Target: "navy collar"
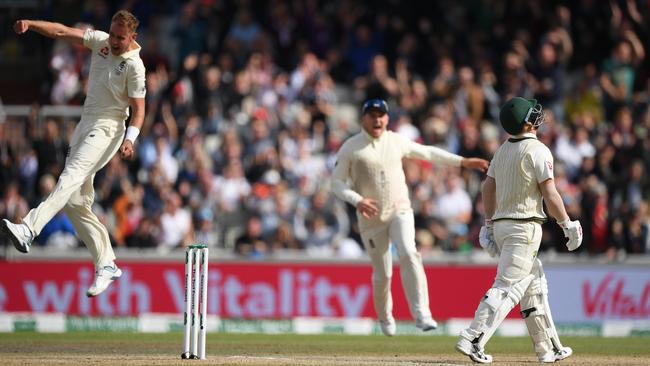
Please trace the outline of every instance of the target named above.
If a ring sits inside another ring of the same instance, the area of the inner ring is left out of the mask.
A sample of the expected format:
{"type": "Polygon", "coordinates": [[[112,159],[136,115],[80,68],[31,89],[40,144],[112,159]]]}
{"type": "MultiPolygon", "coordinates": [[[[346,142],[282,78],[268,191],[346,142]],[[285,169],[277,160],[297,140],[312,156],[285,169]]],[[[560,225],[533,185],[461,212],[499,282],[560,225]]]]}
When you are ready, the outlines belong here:
{"type": "Polygon", "coordinates": [[[508,141],[514,143],[522,141],[529,139],[537,139],[536,135],[532,133],[523,133],[509,138],[508,141]]]}

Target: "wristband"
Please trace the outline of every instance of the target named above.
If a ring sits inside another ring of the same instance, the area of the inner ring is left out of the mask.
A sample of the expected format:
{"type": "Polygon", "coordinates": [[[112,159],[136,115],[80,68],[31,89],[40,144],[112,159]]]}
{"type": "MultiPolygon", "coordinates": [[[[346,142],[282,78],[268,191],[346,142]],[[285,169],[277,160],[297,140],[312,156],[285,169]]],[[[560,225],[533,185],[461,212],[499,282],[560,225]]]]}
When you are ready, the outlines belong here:
{"type": "Polygon", "coordinates": [[[133,143],[135,143],[135,141],[137,138],[140,132],[140,129],[134,126],[129,126],[126,131],[126,133],[125,140],[129,140],[133,143]]]}

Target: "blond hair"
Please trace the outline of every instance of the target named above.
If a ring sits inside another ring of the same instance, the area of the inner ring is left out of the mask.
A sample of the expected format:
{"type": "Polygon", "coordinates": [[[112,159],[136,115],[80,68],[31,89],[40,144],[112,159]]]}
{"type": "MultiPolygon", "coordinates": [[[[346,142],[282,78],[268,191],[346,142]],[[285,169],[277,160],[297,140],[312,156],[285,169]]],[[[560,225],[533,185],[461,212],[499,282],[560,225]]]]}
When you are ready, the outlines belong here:
{"type": "Polygon", "coordinates": [[[135,32],[138,26],[139,26],[139,22],[137,18],[133,14],[128,11],[124,10],[120,10],[116,12],[112,18],[111,22],[120,24],[126,26],[130,32],[135,32]]]}

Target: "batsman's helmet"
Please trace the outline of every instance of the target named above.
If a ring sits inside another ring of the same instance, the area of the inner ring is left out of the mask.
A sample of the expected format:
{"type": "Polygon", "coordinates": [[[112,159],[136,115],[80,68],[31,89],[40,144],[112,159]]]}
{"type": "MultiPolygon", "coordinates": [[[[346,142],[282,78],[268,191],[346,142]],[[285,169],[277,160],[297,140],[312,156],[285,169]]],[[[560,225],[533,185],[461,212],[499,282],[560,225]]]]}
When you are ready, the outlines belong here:
{"type": "Polygon", "coordinates": [[[526,99],[519,97],[514,97],[506,102],[501,108],[499,116],[500,121],[505,131],[511,135],[516,135],[522,132],[525,123],[530,123],[537,129],[545,120],[545,115],[540,104],[538,104],[536,99],[526,99]]]}

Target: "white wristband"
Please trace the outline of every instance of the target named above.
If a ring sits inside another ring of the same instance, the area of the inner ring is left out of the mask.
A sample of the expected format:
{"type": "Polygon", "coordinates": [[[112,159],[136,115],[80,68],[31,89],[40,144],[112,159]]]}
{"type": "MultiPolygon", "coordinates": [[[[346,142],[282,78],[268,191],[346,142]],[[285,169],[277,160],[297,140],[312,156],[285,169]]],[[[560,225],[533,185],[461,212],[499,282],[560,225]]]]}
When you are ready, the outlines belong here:
{"type": "Polygon", "coordinates": [[[133,143],[135,143],[135,141],[137,138],[140,132],[140,129],[134,126],[129,126],[126,131],[126,133],[125,140],[129,140],[133,143]]]}

